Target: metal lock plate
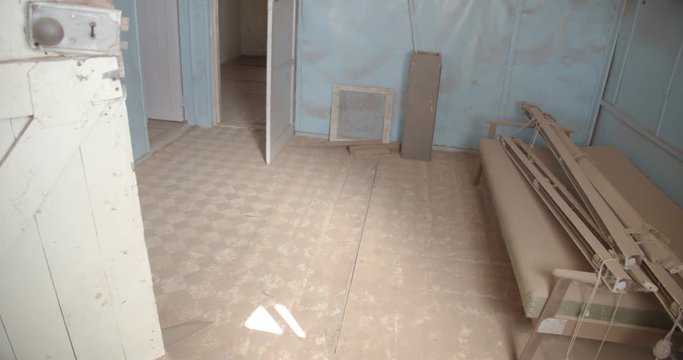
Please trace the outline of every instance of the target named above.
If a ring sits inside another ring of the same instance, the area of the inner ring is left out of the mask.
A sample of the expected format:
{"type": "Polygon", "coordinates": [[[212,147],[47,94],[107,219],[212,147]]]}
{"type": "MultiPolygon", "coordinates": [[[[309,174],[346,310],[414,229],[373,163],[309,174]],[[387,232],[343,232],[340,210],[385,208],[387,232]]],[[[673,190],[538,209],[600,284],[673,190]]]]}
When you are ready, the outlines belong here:
{"type": "Polygon", "coordinates": [[[28,15],[27,30],[29,46],[33,48],[56,53],[75,54],[109,54],[113,55],[119,53],[121,14],[120,10],[108,9],[77,5],[39,2],[29,2],[28,7],[28,15]]]}

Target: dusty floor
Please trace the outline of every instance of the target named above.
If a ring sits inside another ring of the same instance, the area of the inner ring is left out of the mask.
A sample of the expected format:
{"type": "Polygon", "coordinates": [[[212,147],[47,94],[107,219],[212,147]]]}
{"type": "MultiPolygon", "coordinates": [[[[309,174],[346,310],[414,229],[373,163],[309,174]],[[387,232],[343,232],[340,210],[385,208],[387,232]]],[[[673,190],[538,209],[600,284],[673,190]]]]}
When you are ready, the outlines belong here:
{"type": "Polygon", "coordinates": [[[150,147],[153,148],[164,143],[166,141],[171,137],[173,137],[176,132],[185,127],[185,123],[182,122],[159,120],[150,119],[148,122],[148,134],[150,143],[150,147]]]}
{"type": "MultiPolygon", "coordinates": [[[[207,328],[166,345],[170,359],[514,359],[514,337],[531,330],[530,321],[524,318],[512,271],[485,188],[470,186],[478,159],[474,154],[437,152],[430,163],[403,161],[396,155],[353,158],[342,148],[310,147],[311,139],[296,137],[269,168],[263,162],[265,111],[265,68],[259,58],[237,60],[222,66],[222,128],[193,129],[145,161],[137,169],[145,226],[162,328],[199,320],[212,322],[207,328]],[[245,323],[261,306],[267,319],[275,322],[282,335],[248,329],[245,323]],[[279,304],[288,309],[306,334],[300,338],[274,307],[279,304]]],[[[643,358],[649,350],[607,345],[601,358],[628,359],[643,358]]],[[[568,342],[565,338],[548,338],[542,350],[548,359],[563,358],[568,342]]],[[[573,352],[575,359],[592,357],[598,345],[594,342],[581,341],[573,352]]]]}
{"type": "MultiPolygon", "coordinates": [[[[514,279],[487,191],[470,185],[478,160],[475,154],[436,152],[431,162],[404,161],[396,155],[354,158],[345,149],[304,146],[310,139],[296,137],[271,166],[265,166],[261,150],[263,132],[231,127],[193,129],[136,168],[161,325],[167,327],[195,320],[213,321],[208,328],[166,346],[171,359],[514,359],[513,338],[530,330],[530,322],[524,318],[514,279]],[[245,321],[261,305],[285,332],[280,335],[246,329],[245,321]],[[274,304],[284,305],[305,331],[305,338],[299,338],[276,311],[274,304]]],[[[648,359],[649,350],[608,344],[600,359],[648,359]]],[[[568,343],[567,338],[548,338],[542,349],[548,359],[562,359],[568,343]]],[[[579,340],[572,359],[592,359],[598,343],[579,340]]]]}
{"type": "Polygon", "coordinates": [[[265,127],[266,81],[265,57],[242,57],[221,65],[221,76],[222,110],[221,123],[229,125],[244,127],[261,128],[265,127]]]}

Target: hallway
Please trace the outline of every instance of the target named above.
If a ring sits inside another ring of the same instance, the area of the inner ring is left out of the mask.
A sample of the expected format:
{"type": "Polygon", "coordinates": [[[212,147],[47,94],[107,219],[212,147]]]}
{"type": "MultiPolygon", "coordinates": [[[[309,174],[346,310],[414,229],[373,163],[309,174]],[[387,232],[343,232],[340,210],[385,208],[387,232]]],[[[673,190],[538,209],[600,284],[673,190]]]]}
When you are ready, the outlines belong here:
{"type": "Polygon", "coordinates": [[[221,76],[222,104],[221,124],[247,128],[265,128],[266,94],[266,57],[243,56],[221,65],[221,76]]]}

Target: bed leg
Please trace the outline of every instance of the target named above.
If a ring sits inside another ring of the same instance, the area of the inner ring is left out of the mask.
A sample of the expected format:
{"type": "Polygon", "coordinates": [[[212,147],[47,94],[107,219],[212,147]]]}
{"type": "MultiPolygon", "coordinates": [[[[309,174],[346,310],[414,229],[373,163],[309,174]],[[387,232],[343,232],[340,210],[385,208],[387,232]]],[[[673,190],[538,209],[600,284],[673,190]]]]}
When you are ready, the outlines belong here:
{"type": "Polygon", "coordinates": [[[518,357],[518,360],[531,360],[536,352],[544,336],[544,334],[537,332],[543,320],[547,318],[551,318],[555,316],[568,289],[572,281],[568,279],[557,278],[553,289],[537,321],[532,334],[524,348],[518,357]]]}

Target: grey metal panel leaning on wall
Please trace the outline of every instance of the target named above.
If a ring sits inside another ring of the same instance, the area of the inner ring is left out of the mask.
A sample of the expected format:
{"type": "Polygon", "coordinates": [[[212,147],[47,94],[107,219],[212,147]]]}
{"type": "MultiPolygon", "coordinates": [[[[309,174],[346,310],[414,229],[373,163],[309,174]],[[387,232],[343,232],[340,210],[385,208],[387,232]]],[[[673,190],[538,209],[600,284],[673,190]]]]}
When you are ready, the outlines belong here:
{"type": "Polygon", "coordinates": [[[405,113],[406,117],[401,149],[401,158],[427,161],[431,159],[432,148],[441,74],[442,60],[440,53],[426,52],[416,52],[411,55],[411,59],[406,98],[405,113]]]}

